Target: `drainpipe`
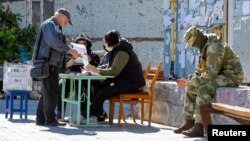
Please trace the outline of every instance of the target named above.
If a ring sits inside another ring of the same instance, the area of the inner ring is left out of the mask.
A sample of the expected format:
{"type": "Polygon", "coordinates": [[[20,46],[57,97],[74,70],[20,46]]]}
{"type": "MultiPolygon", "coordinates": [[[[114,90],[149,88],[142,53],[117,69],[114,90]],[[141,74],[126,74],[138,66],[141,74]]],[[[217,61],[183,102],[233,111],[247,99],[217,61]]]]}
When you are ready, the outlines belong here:
{"type": "Polygon", "coordinates": [[[170,76],[169,80],[170,79],[174,80],[175,79],[174,68],[175,52],[175,6],[176,0],[170,0],[171,4],[171,61],[170,72],[170,76]]]}

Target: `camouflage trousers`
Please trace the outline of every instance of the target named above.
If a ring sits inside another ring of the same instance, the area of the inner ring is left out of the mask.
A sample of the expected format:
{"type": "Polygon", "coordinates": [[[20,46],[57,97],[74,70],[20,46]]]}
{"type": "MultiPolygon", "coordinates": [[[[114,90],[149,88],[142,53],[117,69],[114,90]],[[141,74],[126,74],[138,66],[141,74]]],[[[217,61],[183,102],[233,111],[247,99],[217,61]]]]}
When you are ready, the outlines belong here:
{"type": "Polygon", "coordinates": [[[201,119],[200,110],[200,105],[205,104],[211,103],[213,100],[216,92],[216,88],[221,87],[233,87],[238,86],[234,80],[227,76],[222,75],[218,75],[215,79],[208,82],[197,87],[191,84],[187,87],[187,91],[184,106],[184,115],[185,119],[195,119],[195,123],[196,122],[202,123],[201,119]]]}

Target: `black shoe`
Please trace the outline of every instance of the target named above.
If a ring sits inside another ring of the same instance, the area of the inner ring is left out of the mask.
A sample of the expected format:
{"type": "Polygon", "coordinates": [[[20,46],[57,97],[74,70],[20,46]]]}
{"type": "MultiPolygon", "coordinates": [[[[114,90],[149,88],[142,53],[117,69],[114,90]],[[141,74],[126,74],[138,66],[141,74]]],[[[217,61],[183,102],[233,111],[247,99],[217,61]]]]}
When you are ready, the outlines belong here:
{"type": "Polygon", "coordinates": [[[65,122],[57,121],[52,121],[54,122],[45,123],[45,126],[65,126],[67,124],[65,122]]]}
{"type": "Polygon", "coordinates": [[[103,112],[103,117],[106,119],[108,117],[106,112],[104,110],[103,112]]]}
{"type": "Polygon", "coordinates": [[[105,121],[105,117],[103,116],[98,116],[97,119],[98,122],[104,122],[105,121]]]}
{"type": "Polygon", "coordinates": [[[195,123],[195,121],[191,119],[187,119],[183,125],[182,123],[182,126],[174,130],[173,129],[174,133],[183,133],[181,132],[189,129],[193,127],[195,123]]]}
{"type": "Polygon", "coordinates": [[[36,118],[36,123],[35,121],[36,125],[41,126],[45,125],[45,121],[43,120],[39,120],[41,119],[36,118]]]}
{"type": "Polygon", "coordinates": [[[45,124],[45,122],[41,122],[36,120],[36,125],[40,126],[44,126],[45,124]]]}
{"type": "Polygon", "coordinates": [[[103,110],[102,115],[98,116],[97,119],[98,122],[104,122],[107,117],[108,117],[106,112],[103,110]]]}
{"type": "Polygon", "coordinates": [[[182,132],[182,134],[183,134],[190,137],[203,137],[204,135],[204,129],[202,123],[195,123],[195,125],[190,129],[182,132]]]}

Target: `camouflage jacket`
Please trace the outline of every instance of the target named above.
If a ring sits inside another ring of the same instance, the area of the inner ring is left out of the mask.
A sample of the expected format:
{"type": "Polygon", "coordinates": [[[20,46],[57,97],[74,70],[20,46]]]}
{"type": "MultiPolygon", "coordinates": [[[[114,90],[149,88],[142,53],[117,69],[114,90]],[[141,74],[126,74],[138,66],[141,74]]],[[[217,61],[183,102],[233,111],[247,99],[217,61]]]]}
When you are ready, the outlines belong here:
{"type": "Polygon", "coordinates": [[[238,85],[243,81],[244,77],[243,71],[239,58],[227,44],[223,42],[221,42],[215,34],[204,34],[206,35],[208,39],[204,47],[201,52],[201,56],[205,61],[205,70],[202,72],[198,69],[191,79],[191,83],[195,86],[198,86],[206,83],[216,78],[217,75],[224,75],[231,78],[235,83],[237,85],[238,85]]]}

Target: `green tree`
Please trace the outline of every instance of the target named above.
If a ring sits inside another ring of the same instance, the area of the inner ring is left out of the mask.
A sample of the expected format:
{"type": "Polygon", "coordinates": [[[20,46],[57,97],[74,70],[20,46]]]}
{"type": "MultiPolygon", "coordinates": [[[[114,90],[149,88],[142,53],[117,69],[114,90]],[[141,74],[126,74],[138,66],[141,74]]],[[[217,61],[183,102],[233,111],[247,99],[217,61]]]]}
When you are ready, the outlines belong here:
{"type": "Polygon", "coordinates": [[[15,14],[10,11],[8,7],[6,11],[4,11],[4,7],[0,2],[0,65],[1,63],[2,65],[5,60],[10,61],[12,61],[20,58],[20,49],[24,49],[28,51],[31,57],[32,51],[32,47],[35,43],[37,27],[32,25],[28,25],[27,27],[23,28],[21,28],[19,23],[21,22],[21,15],[19,14],[15,14]]]}

